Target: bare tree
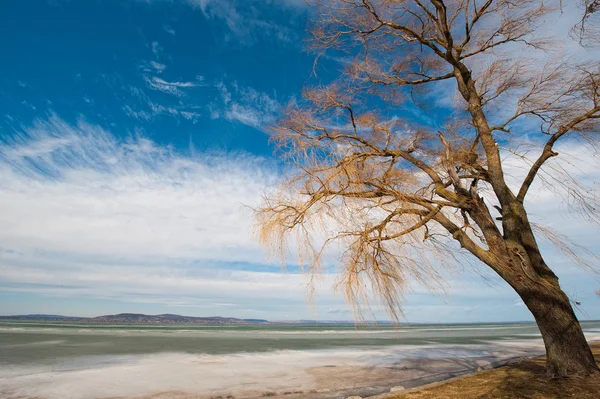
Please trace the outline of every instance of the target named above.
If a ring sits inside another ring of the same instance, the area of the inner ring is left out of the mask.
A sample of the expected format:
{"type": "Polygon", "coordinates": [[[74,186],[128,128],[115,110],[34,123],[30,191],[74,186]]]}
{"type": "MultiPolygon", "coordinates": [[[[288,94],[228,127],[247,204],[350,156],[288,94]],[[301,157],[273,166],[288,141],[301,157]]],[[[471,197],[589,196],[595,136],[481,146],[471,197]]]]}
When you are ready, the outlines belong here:
{"type": "MultiPolygon", "coordinates": [[[[369,304],[368,290],[374,291],[396,318],[400,316],[403,289],[414,279],[433,289],[443,284],[444,270],[464,253],[488,266],[517,292],[536,319],[547,350],[547,374],[554,376],[598,374],[598,369],[567,295],[562,291],[557,277],[543,259],[524,205],[535,179],[568,189],[569,203],[587,219],[598,221],[596,197],[579,182],[570,180],[550,161],[559,155],[554,148],[558,140],[582,140],[594,146],[600,129],[600,71],[597,64],[577,64],[575,60],[546,63],[516,55],[553,45],[536,35],[546,16],[560,5],[532,0],[318,0],[313,4],[317,18],[312,31],[312,44],[320,53],[331,50],[354,58],[333,83],[304,90],[302,101],[291,104],[271,135],[284,157],[295,165],[295,174],[267,198],[257,214],[262,243],[284,255],[289,238],[298,238],[299,251],[311,271],[318,271],[326,250],[333,245],[344,247],[339,284],[349,301],[358,306],[369,304]],[[503,154],[511,154],[530,164],[516,187],[507,181],[519,175],[506,165],[503,154]],[[409,117],[417,99],[420,104],[417,117],[409,117]],[[434,105],[441,100],[452,102],[451,109],[434,105]]],[[[566,245],[562,236],[547,232],[546,236],[575,258],[578,248],[566,245]]]]}
{"type": "Polygon", "coordinates": [[[597,21],[600,14],[600,0],[580,0],[580,6],[583,10],[582,17],[578,24],[574,27],[573,32],[578,35],[580,43],[584,45],[599,45],[600,31],[598,31],[597,21]]]}

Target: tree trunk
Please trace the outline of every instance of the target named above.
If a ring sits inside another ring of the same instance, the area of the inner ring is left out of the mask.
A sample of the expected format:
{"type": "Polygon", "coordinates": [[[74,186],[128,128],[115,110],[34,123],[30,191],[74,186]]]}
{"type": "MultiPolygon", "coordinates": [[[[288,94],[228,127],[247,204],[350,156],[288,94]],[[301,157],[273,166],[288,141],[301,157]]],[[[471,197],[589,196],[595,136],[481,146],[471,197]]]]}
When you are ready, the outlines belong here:
{"type": "MultiPolygon", "coordinates": [[[[600,373],[588,343],[568,297],[561,288],[557,277],[544,261],[522,204],[516,204],[508,208],[503,208],[502,215],[503,237],[493,231],[486,236],[488,243],[494,250],[492,261],[488,263],[519,295],[534,317],[543,339],[546,351],[546,374],[553,377],[582,376],[600,373]]],[[[471,213],[479,226],[492,226],[492,222],[486,219],[487,208],[483,208],[484,204],[471,213]]]]}
{"type": "Polygon", "coordinates": [[[558,279],[554,278],[550,282],[547,278],[537,282],[531,281],[524,281],[520,284],[516,284],[515,288],[534,317],[541,333],[545,345],[547,358],[546,363],[546,374],[553,377],[563,377],[577,375],[581,376],[595,374],[600,372],[568,298],[558,284],[558,279]]]}

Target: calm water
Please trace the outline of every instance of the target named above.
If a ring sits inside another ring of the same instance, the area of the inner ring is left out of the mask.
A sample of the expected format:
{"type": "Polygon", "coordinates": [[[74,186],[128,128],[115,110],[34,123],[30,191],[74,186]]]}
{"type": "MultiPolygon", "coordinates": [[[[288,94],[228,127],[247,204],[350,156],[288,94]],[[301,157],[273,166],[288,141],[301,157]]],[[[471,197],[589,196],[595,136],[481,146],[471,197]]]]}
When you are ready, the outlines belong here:
{"type": "MultiPolygon", "coordinates": [[[[281,350],[301,350],[400,345],[425,346],[437,344],[456,345],[482,344],[500,340],[525,340],[539,337],[538,328],[533,324],[424,325],[392,327],[356,327],[352,325],[298,326],[280,325],[232,326],[165,326],[65,324],[15,323],[0,323],[0,364],[56,363],[63,359],[101,355],[131,355],[167,352],[217,354],[245,352],[263,352],[281,350]]],[[[585,323],[585,329],[600,331],[600,323],[585,323]]]]}
{"type": "MultiPolygon", "coordinates": [[[[533,323],[448,325],[411,325],[372,327],[356,327],[352,325],[293,326],[288,325],[216,326],[180,326],[110,325],[50,323],[0,322],[0,397],[30,397],[72,399],[137,396],[172,390],[181,390],[207,395],[237,389],[237,397],[245,397],[239,392],[267,392],[300,387],[318,387],[321,383],[313,371],[321,367],[381,367],[386,370],[416,359],[439,360],[476,359],[463,367],[476,367],[479,360],[492,361],[540,353],[543,349],[537,327],[533,323]],[[121,377],[124,382],[115,385],[121,377]]],[[[583,327],[588,339],[600,340],[600,322],[583,322],[583,327]]],[[[438,363],[428,363],[433,367],[440,367],[438,363]]]]}

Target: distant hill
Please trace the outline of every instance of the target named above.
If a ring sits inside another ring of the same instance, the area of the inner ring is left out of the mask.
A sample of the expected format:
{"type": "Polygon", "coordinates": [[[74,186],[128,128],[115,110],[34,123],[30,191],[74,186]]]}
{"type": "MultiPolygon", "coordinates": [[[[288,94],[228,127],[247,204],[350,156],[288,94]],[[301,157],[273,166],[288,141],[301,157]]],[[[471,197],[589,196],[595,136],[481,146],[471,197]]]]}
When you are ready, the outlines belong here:
{"type": "Polygon", "coordinates": [[[0,316],[0,320],[8,320],[31,321],[81,321],[86,320],[86,318],[57,315],[39,314],[31,314],[27,315],[18,315],[4,316],[0,316]]]}
{"type": "Polygon", "coordinates": [[[217,316],[213,317],[194,317],[171,314],[150,315],[130,313],[123,313],[114,315],[107,315],[90,318],[73,317],[67,316],[38,314],[26,315],[0,316],[0,320],[39,321],[63,321],[74,322],[97,323],[113,323],[136,324],[206,324],[210,325],[221,324],[252,324],[269,323],[269,320],[259,319],[243,319],[217,316]]]}

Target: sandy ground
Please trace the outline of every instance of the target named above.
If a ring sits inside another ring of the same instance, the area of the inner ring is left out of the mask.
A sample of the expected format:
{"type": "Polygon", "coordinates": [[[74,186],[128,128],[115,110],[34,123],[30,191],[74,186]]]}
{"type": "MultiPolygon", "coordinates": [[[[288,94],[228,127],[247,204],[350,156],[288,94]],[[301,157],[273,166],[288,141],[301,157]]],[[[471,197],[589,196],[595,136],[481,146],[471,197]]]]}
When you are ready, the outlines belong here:
{"type": "MultiPolygon", "coordinates": [[[[511,365],[477,373],[450,381],[435,384],[402,394],[392,394],[384,395],[377,399],[515,399],[564,399],[568,398],[585,399],[600,399],[600,375],[574,378],[548,378],[544,373],[545,357],[540,357],[533,359],[528,359],[511,365]]],[[[590,346],[597,362],[600,366],[600,343],[595,343],[590,346]]]]}

